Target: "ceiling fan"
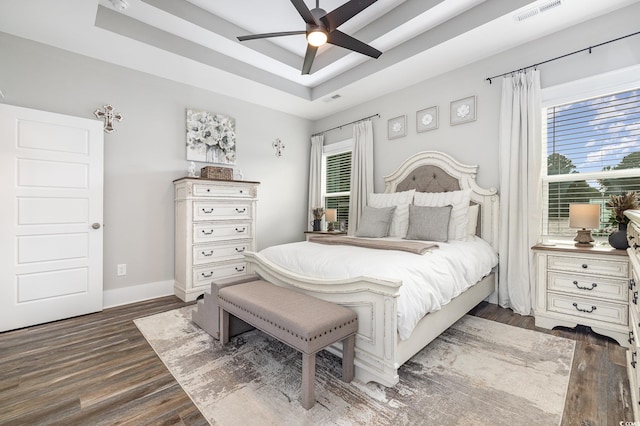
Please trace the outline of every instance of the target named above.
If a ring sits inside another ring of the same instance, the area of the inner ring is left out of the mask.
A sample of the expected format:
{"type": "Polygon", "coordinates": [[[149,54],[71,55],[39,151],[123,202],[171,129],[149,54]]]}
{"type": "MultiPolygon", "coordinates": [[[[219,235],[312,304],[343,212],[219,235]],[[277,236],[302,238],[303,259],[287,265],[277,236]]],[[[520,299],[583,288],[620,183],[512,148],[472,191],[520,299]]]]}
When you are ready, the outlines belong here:
{"type": "Polygon", "coordinates": [[[338,27],[377,1],[378,0],[351,0],[339,7],[328,13],[319,6],[319,0],[316,0],[316,8],[309,10],[303,0],[290,0],[306,24],[306,30],[268,33],[250,35],[237,37],[239,41],[294,35],[305,34],[308,43],[301,74],[309,74],[318,48],[326,43],[333,44],[377,59],[383,53],[378,50],[338,30],[338,27]]]}

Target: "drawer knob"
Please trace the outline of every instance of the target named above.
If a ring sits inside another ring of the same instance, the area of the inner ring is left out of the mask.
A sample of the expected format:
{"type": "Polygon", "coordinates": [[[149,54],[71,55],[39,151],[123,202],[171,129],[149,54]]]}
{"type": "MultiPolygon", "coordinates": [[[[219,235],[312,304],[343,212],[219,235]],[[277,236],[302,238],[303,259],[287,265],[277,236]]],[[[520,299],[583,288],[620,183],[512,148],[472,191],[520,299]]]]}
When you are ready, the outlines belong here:
{"type": "Polygon", "coordinates": [[[578,282],[579,281],[573,281],[573,283],[578,289],[585,290],[593,290],[597,285],[596,283],[592,283],[591,287],[584,287],[579,285],[578,282]]]}
{"type": "Polygon", "coordinates": [[[200,253],[204,256],[209,257],[213,255],[214,251],[212,250],[211,250],[207,253],[203,251],[200,253]]]}
{"type": "Polygon", "coordinates": [[[633,278],[629,280],[629,290],[632,290],[636,285],[635,278],[634,280],[633,278]]]}
{"type": "Polygon", "coordinates": [[[632,354],[632,359],[630,363],[633,368],[636,368],[636,364],[637,362],[636,360],[637,356],[637,352],[635,350],[632,354]]]}
{"type": "Polygon", "coordinates": [[[244,190],[239,190],[239,193],[242,194],[244,193],[244,190]]]}
{"type": "Polygon", "coordinates": [[[206,214],[210,214],[213,213],[214,209],[212,208],[208,210],[206,208],[202,208],[202,212],[206,214]]]}
{"type": "Polygon", "coordinates": [[[581,265],[583,269],[587,269],[588,267],[588,265],[587,264],[583,264],[581,265]]]}
{"type": "Polygon", "coordinates": [[[201,273],[201,276],[204,278],[208,278],[213,276],[213,272],[211,272],[207,274],[203,273],[201,273]]]}
{"type": "Polygon", "coordinates": [[[241,253],[245,251],[246,249],[246,247],[239,247],[241,248],[236,247],[235,250],[236,252],[241,253]]]}
{"type": "Polygon", "coordinates": [[[214,231],[213,229],[212,229],[208,231],[206,230],[201,230],[202,234],[207,235],[212,235],[214,231]]]}
{"type": "Polygon", "coordinates": [[[235,270],[238,272],[243,272],[245,270],[245,266],[241,266],[243,267],[235,267],[235,270]]]}
{"type": "Polygon", "coordinates": [[[246,208],[241,208],[243,209],[236,208],[236,210],[235,208],[236,212],[242,214],[240,213],[244,213],[246,212],[246,208]]]}
{"type": "Polygon", "coordinates": [[[629,336],[628,340],[629,344],[632,344],[634,340],[634,335],[633,331],[629,331],[629,336]]]}
{"type": "Polygon", "coordinates": [[[207,188],[206,191],[209,192],[211,191],[210,188],[207,188]]]}
{"type": "Polygon", "coordinates": [[[634,250],[638,248],[638,244],[636,242],[635,244],[634,242],[633,247],[634,250]]]}
{"type": "Polygon", "coordinates": [[[633,294],[632,302],[637,305],[638,297],[638,291],[634,291],[633,294]]]}
{"type": "Polygon", "coordinates": [[[247,227],[243,227],[241,228],[235,228],[235,231],[239,233],[245,232],[246,228],[247,227]]]}
{"type": "Polygon", "coordinates": [[[591,313],[595,311],[597,309],[596,306],[591,306],[591,309],[587,309],[579,308],[577,303],[575,302],[574,301],[573,305],[576,309],[578,311],[587,313],[591,313]]]}

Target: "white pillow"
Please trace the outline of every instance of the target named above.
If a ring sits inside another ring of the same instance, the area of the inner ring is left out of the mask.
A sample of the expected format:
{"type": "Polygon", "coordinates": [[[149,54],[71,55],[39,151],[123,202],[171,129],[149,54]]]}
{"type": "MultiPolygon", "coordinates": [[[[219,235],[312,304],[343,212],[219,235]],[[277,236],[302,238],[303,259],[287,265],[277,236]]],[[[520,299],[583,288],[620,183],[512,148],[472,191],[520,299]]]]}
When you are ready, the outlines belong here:
{"type": "Polygon", "coordinates": [[[476,231],[479,212],[479,204],[474,204],[469,206],[468,215],[467,232],[467,236],[476,236],[476,231]]]}
{"type": "Polygon", "coordinates": [[[390,207],[395,206],[396,207],[390,227],[388,236],[406,238],[409,221],[409,204],[411,204],[416,190],[411,190],[394,193],[370,193],[368,197],[368,206],[376,208],[390,207]]]}
{"type": "Polygon", "coordinates": [[[453,206],[450,219],[448,236],[450,240],[464,240],[467,235],[468,213],[471,194],[471,188],[466,190],[434,193],[427,193],[417,192],[414,197],[414,205],[439,207],[449,205],[453,206]]]}

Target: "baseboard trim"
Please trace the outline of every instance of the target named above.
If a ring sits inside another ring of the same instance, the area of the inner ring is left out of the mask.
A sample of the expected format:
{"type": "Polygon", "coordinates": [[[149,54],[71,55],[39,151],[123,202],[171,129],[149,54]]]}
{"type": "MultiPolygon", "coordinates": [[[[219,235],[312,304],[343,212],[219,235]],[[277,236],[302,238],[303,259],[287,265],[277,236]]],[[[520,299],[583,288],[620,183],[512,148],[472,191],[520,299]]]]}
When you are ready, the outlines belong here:
{"type": "Polygon", "coordinates": [[[174,280],[168,280],[166,281],[154,282],[108,290],[103,290],[103,308],[109,308],[128,304],[166,296],[173,295],[174,280]]]}

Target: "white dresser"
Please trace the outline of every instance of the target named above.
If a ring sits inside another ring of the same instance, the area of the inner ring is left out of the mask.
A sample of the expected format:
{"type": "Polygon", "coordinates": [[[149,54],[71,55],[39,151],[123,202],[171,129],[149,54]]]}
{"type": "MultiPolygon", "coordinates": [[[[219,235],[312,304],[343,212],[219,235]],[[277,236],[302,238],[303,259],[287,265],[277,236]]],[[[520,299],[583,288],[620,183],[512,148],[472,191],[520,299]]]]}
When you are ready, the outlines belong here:
{"type": "Polygon", "coordinates": [[[192,301],[210,289],[212,280],[248,274],[243,251],[256,251],[256,207],[258,182],[213,180],[193,178],[182,178],[174,181],[175,191],[175,276],[174,293],[183,301],[192,301]]]}
{"type": "Polygon", "coordinates": [[[628,290],[630,273],[629,264],[626,251],[609,248],[579,248],[569,244],[565,245],[546,246],[537,245],[532,248],[535,254],[537,267],[536,280],[535,325],[549,330],[556,326],[574,327],[578,324],[591,327],[594,332],[611,337],[624,347],[628,346],[629,330],[629,294],[628,290]]]}
{"type": "Polygon", "coordinates": [[[640,351],[640,302],[638,299],[639,295],[640,275],[640,210],[627,210],[624,214],[631,220],[627,229],[627,237],[629,245],[627,251],[629,258],[631,269],[631,277],[629,285],[629,337],[630,349],[627,353],[627,368],[629,375],[630,388],[633,406],[634,418],[635,421],[640,421],[639,413],[640,389],[640,368],[637,364],[640,351]]]}

